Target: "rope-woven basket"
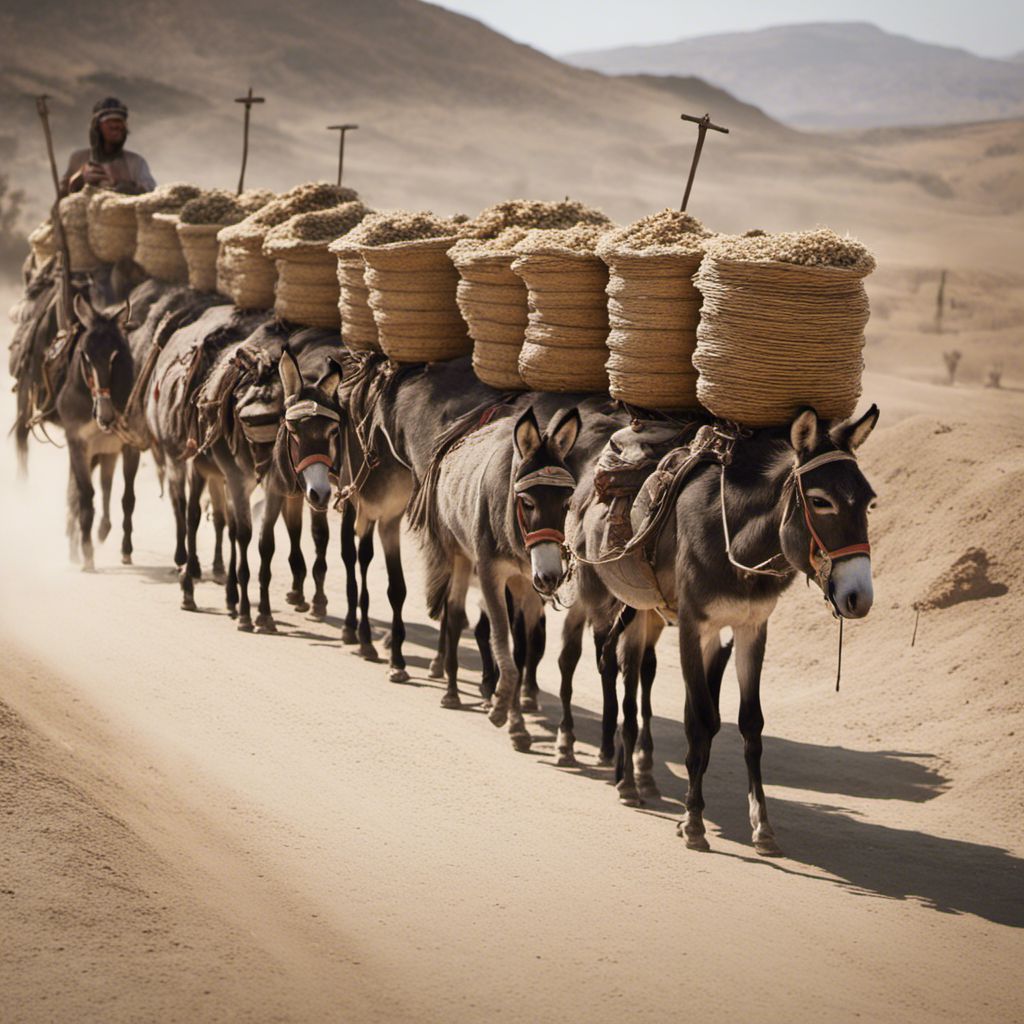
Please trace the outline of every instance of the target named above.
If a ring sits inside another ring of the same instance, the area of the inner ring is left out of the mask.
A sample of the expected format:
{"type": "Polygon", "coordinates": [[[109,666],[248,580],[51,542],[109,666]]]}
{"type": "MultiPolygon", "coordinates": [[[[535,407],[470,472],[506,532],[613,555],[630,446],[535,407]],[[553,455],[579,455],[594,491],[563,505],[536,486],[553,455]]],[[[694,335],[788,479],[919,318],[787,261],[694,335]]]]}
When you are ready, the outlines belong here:
{"type": "Polygon", "coordinates": [[[336,257],[328,251],[329,239],[317,242],[305,241],[266,242],[263,249],[264,255],[275,260],[277,268],[274,308],[279,317],[300,325],[339,329],[341,322],[339,303],[340,286],[338,281],[336,257]]]}
{"type": "Polygon", "coordinates": [[[606,390],[609,384],[606,371],[608,323],[605,291],[608,281],[608,268],[595,254],[566,249],[549,249],[544,252],[519,254],[510,266],[528,289],[528,319],[518,363],[520,376],[532,389],[558,392],[606,390]]]}
{"type": "Polygon", "coordinates": [[[456,302],[458,274],[447,253],[456,239],[447,237],[359,247],[366,266],[365,283],[369,290],[367,300],[374,317],[381,350],[394,361],[411,363],[452,359],[470,352],[472,344],[456,302]]]}
{"type": "Polygon", "coordinates": [[[269,309],[274,305],[277,270],[275,263],[262,254],[262,238],[255,239],[232,237],[232,226],[223,229],[218,233],[217,292],[230,298],[241,309],[269,309]]]}
{"type": "Polygon", "coordinates": [[[28,239],[33,256],[34,262],[37,267],[42,266],[45,262],[56,254],[57,249],[53,226],[49,218],[41,223],[29,234],[28,239]]]}
{"type": "Polygon", "coordinates": [[[97,269],[102,262],[90,245],[88,233],[88,210],[94,191],[90,187],[61,198],[59,206],[61,221],[67,243],[72,272],[87,272],[97,269]]]}
{"type": "Polygon", "coordinates": [[[786,425],[801,406],[811,406],[824,418],[844,419],[853,413],[862,390],[864,331],[870,312],[862,278],[872,269],[806,265],[777,261],[753,261],[730,259],[708,254],[704,259],[694,282],[704,298],[693,363],[698,372],[697,395],[702,405],[716,416],[754,427],[786,425]]]}
{"type": "Polygon", "coordinates": [[[102,261],[113,264],[133,258],[136,246],[137,222],[134,205],[136,197],[123,195],[109,190],[101,190],[92,196],[87,211],[89,242],[94,252],[102,261]]]}
{"type": "Polygon", "coordinates": [[[456,246],[450,254],[460,275],[456,296],[458,305],[473,340],[473,366],[478,378],[487,384],[501,390],[526,390],[528,386],[519,373],[518,362],[528,320],[528,292],[521,278],[510,268],[517,254],[508,251],[500,252],[472,250],[462,251],[456,246]]]}
{"type": "Polygon", "coordinates": [[[380,351],[379,337],[373,314],[368,302],[369,290],[365,282],[365,263],[361,254],[350,246],[344,245],[344,238],[334,241],[328,248],[337,260],[336,271],[339,290],[338,304],[340,316],[342,341],[349,350],[354,352],[371,351],[380,351]]]}
{"type": "Polygon", "coordinates": [[[137,241],[134,258],[148,276],[167,283],[184,284],[188,282],[188,267],[177,234],[178,214],[166,212],[152,212],[136,206],[137,226],[137,241]]]}
{"type": "Polygon", "coordinates": [[[188,271],[188,283],[193,289],[203,292],[215,292],[217,288],[217,265],[218,249],[217,236],[223,225],[211,224],[184,224],[179,221],[176,227],[179,241],[188,271]]]}
{"type": "Polygon", "coordinates": [[[597,249],[609,269],[607,304],[610,331],[607,342],[610,354],[608,362],[609,390],[612,397],[643,408],[675,411],[698,409],[696,375],[692,363],[701,298],[692,281],[701,262],[701,253],[692,251],[666,252],[664,247],[654,252],[608,246],[597,249]]]}

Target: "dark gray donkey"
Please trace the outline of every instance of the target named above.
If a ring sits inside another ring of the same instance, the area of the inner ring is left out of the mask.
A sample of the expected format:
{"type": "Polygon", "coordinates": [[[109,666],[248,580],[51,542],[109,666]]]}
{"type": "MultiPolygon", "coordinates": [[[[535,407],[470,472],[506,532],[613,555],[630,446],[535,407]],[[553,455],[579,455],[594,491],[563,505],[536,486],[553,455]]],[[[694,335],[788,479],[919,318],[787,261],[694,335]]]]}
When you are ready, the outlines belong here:
{"type": "Polygon", "coordinates": [[[99,465],[102,494],[102,516],[97,533],[100,542],[109,534],[112,480],[118,455],[122,455],[124,475],[122,561],[130,564],[132,549],[132,517],[135,503],[134,482],[140,458],[139,448],[125,441],[129,438],[124,412],[134,381],[134,360],[124,330],[129,314],[127,303],[113,313],[98,313],[82,295],[75,295],[74,310],[83,328],[69,361],[67,373],[55,406],[66,435],[70,466],[68,497],[68,535],[73,559],[80,543],[83,569],[91,571],[94,567],[92,532],[94,509],[93,469],[99,465]]]}
{"type": "MultiPolygon", "coordinates": [[[[629,607],[677,618],[686,697],[685,716],[689,786],[680,834],[691,849],[707,850],[702,787],[714,736],[720,727],[719,698],[724,662],[721,629],[732,629],[740,690],[739,722],[748,772],[749,811],[755,849],[766,856],[781,853],[767,814],[761,769],[763,719],[759,691],[769,618],[780,595],[800,573],[817,582],[834,613],[845,618],[861,618],[869,612],[873,598],[867,516],[876,496],[857,465],[854,453],[875,427],[879,411],[873,406],[860,420],[831,427],[809,409],[798,414],[788,429],[742,431],[719,424],[701,428],[671,484],[664,494],[664,523],[647,544],[611,560],[606,549],[607,507],[591,504],[585,511],[575,550],[591,562],[610,592],[629,607]]],[[[631,761],[637,736],[634,688],[633,721],[623,724],[624,759],[631,761]]]]}

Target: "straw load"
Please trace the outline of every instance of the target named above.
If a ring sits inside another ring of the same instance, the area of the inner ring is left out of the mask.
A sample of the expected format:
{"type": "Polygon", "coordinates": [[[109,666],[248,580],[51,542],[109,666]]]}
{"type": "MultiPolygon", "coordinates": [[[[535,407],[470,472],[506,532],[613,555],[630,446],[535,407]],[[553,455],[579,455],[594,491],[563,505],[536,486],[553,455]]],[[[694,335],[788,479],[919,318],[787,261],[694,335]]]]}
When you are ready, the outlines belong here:
{"type": "Polygon", "coordinates": [[[369,304],[369,290],[365,282],[365,264],[358,245],[349,242],[347,235],[338,238],[328,246],[328,252],[336,259],[336,272],[338,287],[338,308],[340,317],[342,341],[351,352],[380,351],[378,332],[372,309],[369,304]]]}
{"type": "Polygon", "coordinates": [[[188,270],[188,283],[193,289],[206,292],[216,292],[216,267],[218,252],[217,236],[222,228],[239,222],[274,198],[274,194],[268,190],[249,190],[237,196],[223,189],[210,189],[185,204],[180,211],[176,226],[178,238],[188,270]]]}
{"type": "Polygon", "coordinates": [[[201,191],[196,185],[172,184],[159,187],[154,191],[135,197],[134,206],[137,222],[137,238],[134,259],[151,278],[171,283],[187,283],[188,270],[176,232],[177,216],[186,202],[200,195],[201,191]]]}
{"type": "Polygon", "coordinates": [[[277,277],[275,262],[263,254],[263,245],[268,232],[298,214],[331,208],[358,199],[357,194],[349,188],[323,183],[308,183],[289,190],[237,223],[222,229],[218,234],[217,290],[230,298],[242,309],[270,308],[275,302],[274,288],[277,277]]]}
{"type": "Polygon", "coordinates": [[[28,241],[32,252],[34,265],[36,268],[40,267],[56,254],[57,246],[52,220],[48,218],[35,227],[28,237],[28,241]]]}
{"type": "Polygon", "coordinates": [[[510,267],[527,285],[529,311],[524,343],[519,358],[519,372],[524,381],[533,389],[558,392],[573,391],[603,391],[609,386],[606,372],[608,323],[606,292],[609,269],[594,251],[610,225],[588,224],[560,230],[532,230],[512,248],[516,256],[510,267]]]}
{"type": "Polygon", "coordinates": [[[276,286],[275,311],[280,318],[300,325],[339,329],[341,322],[339,303],[340,290],[336,257],[328,250],[331,242],[355,228],[371,211],[359,201],[352,201],[330,209],[299,214],[268,232],[263,248],[264,255],[276,262],[278,276],[276,286]]]}
{"type": "Polygon", "coordinates": [[[88,207],[94,191],[91,186],[61,198],[59,206],[61,221],[67,243],[71,268],[72,272],[87,272],[97,269],[102,262],[90,246],[88,234],[88,207]]]}
{"type": "Polygon", "coordinates": [[[393,211],[370,215],[342,241],[356,247],[365,264],[365,283],[368,289],[367,301],[373,314],[381,350],[397,363],[414,363],[451,359],[471,352],[472,344],[456,303],[458,274],[447,254],[463,226],[456,221],[436,217],[430,212],[393,211]]]}
{"type": "Polygon", "coordinates": [[[824,418],[845,418],[852,414],[861,392],[864,333],[870,310],[862,279],[875,268],[875,260],[861,244],[824,228],[809,232],[721,238],[710,243],[694,282],[704,298],[693,363],[698,371],[697,394],[701,403],[715,416],[755,427],[787,424],[801,406],[812,406],[824,418]]]}
{"type": "Polygon", "coordinates": [[[691,410],[698,408],[696,391],[697,375],[692,363],[701,299],[692,282],[711,235],[695,218],[677,210],[667,209],[648,216],[603,238],[597,252],[610,269],[607,296],[610,333],[607,337],[609,390],[613,398],[648,409],[691,410]]]}
{"type": "Polygon", "coordinates": [[[504,390],[525,390],[528,386],[519,374],[518,361],[528,321],[528,298],[526,285],[510,268],[518,254],[512,249],[532,229],[562,229],[585,223],[608,224],[606,215],[574,201],[552,202],[513,200],[490,206],[462,227],[467,236],[459,240],[448,253],[460,275],[456,300],[473,340],[473,365],[479,379],[492,386],[504,390]]]}
{"type": "Polygon", "coordinates": [[[90,246],[100,261],[112,264],[133,259],[137,241],[136,195],[127,195],[107,189],[101,189],[92,194],[87,211],[87,227],[90,246]]]}

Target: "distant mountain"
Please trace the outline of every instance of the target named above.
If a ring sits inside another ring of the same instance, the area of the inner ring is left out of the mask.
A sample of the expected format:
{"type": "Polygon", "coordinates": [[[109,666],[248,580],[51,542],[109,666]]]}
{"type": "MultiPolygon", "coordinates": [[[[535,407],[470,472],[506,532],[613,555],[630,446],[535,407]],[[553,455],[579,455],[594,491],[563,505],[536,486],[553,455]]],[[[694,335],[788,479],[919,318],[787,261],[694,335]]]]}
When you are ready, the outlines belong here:
{"type": "Polygon", "coordinates": [[[960,49],[929,44],[891,34],[867,23],[825,23],[782,26],[755,31],[699,37],[666,44],[574,53],[563,58],[571,63],[610,74],[696,75],[761,108],[772,117],[797,127],[837,129],[894,125],[941,124],[1013,117],[1024,115],[1024,59],[998,60],[979,57],[960,49]]]}

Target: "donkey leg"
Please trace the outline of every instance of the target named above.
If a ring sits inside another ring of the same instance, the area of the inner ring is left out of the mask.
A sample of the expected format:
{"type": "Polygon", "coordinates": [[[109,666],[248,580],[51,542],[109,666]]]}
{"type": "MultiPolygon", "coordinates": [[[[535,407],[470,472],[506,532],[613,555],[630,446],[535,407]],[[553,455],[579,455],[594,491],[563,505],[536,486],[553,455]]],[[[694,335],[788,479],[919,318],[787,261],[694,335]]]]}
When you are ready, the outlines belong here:
{"type": "Polygon", "coordinates": [[[202,574],[197,552],[197,537],[202,515],[201,498],[206,485],[205,477],[196,467],[194,461],[189,466],[187,472],[186,537],[186,574],[194,580],[201,580],[202,574]]]}
{"type": "Polygon", "coordinates": [[[446,670],[447,634],[447,618],[446,603],[442,605],[438,627],[438,639],[436,651],[434,657],[431,661],[428,670],[428,678],[438,680],[444,679],[446,670]]]}
{"type": "Polygon", "coordinates": [[[306,563],[301,550],[301,537],[303,506],[303,498],[289,497],[284,500],[284,518],[290,541],[289,564],[292,575],[292,589],[286,594],[286,601],[295,607],[297,612],[308,612],[310,607],[304,596],[304,585],[307,572],[306,563]]]}
{"type": "Polygon", "coordinates": [[[329,541],[330,531],[326,511],[310,509],[311,534],[314,542],[314,561],[312,571],[314,583],[314,593],[312,603],[312,616],[319,621],[325,619],[327,612],[327,599],[324,588],[327,569],[327,548],[329,541]]]}
{"type": "Polygon", "coordinates": [[[617,681],[619,669],[617,649],[617,643],[610,639],[610,629],[599,629],[595,627],[594,637],[602,689],[602,725],[598,764],[606,767],[614,764],[615,756],[615,737],[618,721],[618,706],[617,681]]]}
{"type": "Polygon", "coordinates": [[[684,723],[688,746],[686,764],[689,783],[685,802],[686,813],[678,828],[678,834],[685,838],[688,848],[702,851],[709,850],[703,816],[705,805],[702,788],[703,779],[709,764],[712,740],[718,730],[720,722],[704,669],[699,627],[696,621],[681,612],[679,619],[680,657],[686,692],[684,723]]]}
{"type": "Polygon", "coordinates": [[[131,446],[125,446],[122,451],[123,488],[122,503],[122,529],[121,560],[123,564],[131,564],[133,548],[132,540],[133,526],[133,518],[136,501],[135,488],[135,480],[140,461],[140,450],[131,446]]]}
{"type": "Polygon", "coordinates": [[[275,549],[274,529],[284,501],[282,496],[268,489],[265,501],[258,545],[260,558],[259,581],[259,589],[260,593],[258,611],[255,623],[257,630],[263,633],[276,633],[277,629],[272,614],[269,592],[272,569],[272,561],[275,549]]]}
{"type": "Polygon", "coordinates": [[[208,484],[212,508],[215,542],[212,566],[212,575],[217,582],[225,582],[225,566],[223,554],[223,546],[226,518],[226,509],[227,501],[223,479],[219,474],[212,474],[208,480],[208,484]]]}
{"type": "Polygon", "coordinates": [[[67,443],[69,457],[77,494],[78,527],[81,540],[82,556],[82,567],[84,571],[94,571],[94,557],[91,532],[94,515],[94,489],[92,484],[90,462],[85,445],[80,440],[69,437],[67,443]]]}
{"type": "Polygon", "coordinates": [[[661,618],[649,613],[643,655],[640,666],[641,710],[642,723],[637,754],[635,762],[637,786],[641,799],[658,799],[661,795],[653,775],[653,759],[652,710],[651,695],[657,668],[657,659],[655,645],[661,630],[661,618]]]}
{"type": "Polygon", "coordinates": [[[345,504],[342,515],[341,534],[341,555],[346,574],[346,588],[347,608],[342,631],[342,643],[349,645],[358,643],[357,628],[358,583],[356,575],[357,553],[355,538],[355,525],[356,513],[353,505],[350,501],[345,504]]]}
{"type": "Polygon", "coordinates": [[[237,618],[239,597],[237,570],[237,523],[234,511],[228,502],[226,510],[227,527],[229,546],[229,560],[228,569],[225,581],[225,604],[231,618],[237,618]]]}
{"type": "Polygon", "coordinates": [[[101,505],[101,517],[97,529],[97,539],[101,544],[110,533],[111,527],[110,509],[113,483],[117,460],[117,454],[104,454],[99,457],[100,473],[101,505]]]}
{"type": "Polygon", "coordinates": [[[505,594],[507,579],[485,558],[478,563],[478,572],[481,589],[491,623],[492,635],[491,641],[499,671],[499,678],[488,717],[492,724],[500,728],[508,721],[510,709],[518,681],[518,675],[510,646],[510,624],[505,594]]]}
{"type": "Polygon", "coordinates": [[[232,514],[235,524],[235,556],[237,560],[238,614],[238,630],[250,632],[254,629],[251,613],[251,607],[248,590],[251,575],[248,560],[248,550],[252,535],[252,524],[250,499],[246,482],[241,472],[233,467],[226,475],[226,482],[232,514]]]}
{"type": "Polygon", "coordinates": [[[541,710],[537,677],[538,668],[546,649],[546,618],[541,608],[540,618],[526,636],[526,647],[522,689],[521,704],[524,711],[537,712],[541,710]]]}
{"type": "Polygon", "coordinates": [[[562,646],[558,659],[560,675],[560,697],[562,708],[562,716],[558,729],[556,743],[557,755],[556,766],[572,766],[577,764],[574,751],[575,739],[572,709],[573,682],[574,674],[582,653],[582,639],[586,621],[586,615],[582,601],[578,601],[570,607],[563,627],[562,646]]]}
{"type": "Polygon", "coordinates": [[[401,557],[400,517],[387,521],[380,521],[380,535],[385,557],[388,580],[387,594],[392,611],[391,640],[389,654],[390,671],[389,678],[391,682],[406,682],[409,678],[403,652],[403,646],[406,634],[403,616],[403,608],[407,593],[401,557]]]}
{"type": "MultiPolygon", "coordinates": [[[[635,625],[624,636],[622,664],[623,686],[621,743],[617,752],[616,769],[616,786],[620,801],[628,806],[639,806],[641,801],[636,784],[633,758],[638,737],[637,697],[641,661],[643,654],[643,631],[635,625]]],[[[636,620],[639,625],[643,620],[636,620]]]]}
{"type": "Polygon", "coordinates": [[[69,458],[69,466],[66,499],[66,535],[68,542],[68,550],[69,560],[74,564],[79,564],[82,558],[81,549],[79,517],[79,493],[77,480],[74,467],[69,458]]]}
{"type": "Polygon", "coordinates": [[[521,623],[523,639],[523,664],[517,675],[516,686],[509,708],[509,735],[514,748],[520,752],[527,752],[533,743],[523,716],[523,695],[532,659],[536,657],[535,642],[543,617],[543,606],[532,587],[517,594],[518,618],[521,623]]]}
{"type": "Polygon", "coordinates": [[[360,657],[375,662],[380,660],[378,653],[372,642],[372,632],[369,619],[369,605],[368,570],[374,554],[374,533],[376,524],[371,522],[360,540],[358,550],[359,567],[360,571],[359,620],[358,633],[360,657]]]}
{"type": "Polygon", "coordinates": [[[744,740],[744,755],[748,772],[748,801],[753,843],[757,853],[766,856],[782,856],[782,851],[775,839],[774,830],[769,822],[761,770],[763,717],[759,696],[760,678],[766,642],[767,622],[759,626],[736,628],[735,633],[737,668],[740,690],[739,728],[744,740]]]}
{"type": "Polygon", "coordinates": [[[447,686],[441,701],[441,706],[448,709],[461,707],[461,700],[457,688],[459,640],[466,620],[465,611],[465,601],[471,575],[471,564],[461,556],[456,556],[454,562],[444,609],[443,631],[445,639],[447,686]]]}
{"type": "Polygon", "coordinates": [[[183,463],[173,461],[168,464],[168,491],[175,519],[175,541],[174,564],[179,570],[187,564],[186,535],[187,530],[186,521],[186,506],[187,470],[183,463]]]}
{"type": "Polygon", "coordinates": [[[494,692],[496,686],[498,673],[490,642],[491,630],[490,621],[485,612],[481,612],[474,630],[474,634],[481,660],[482,670],[479,690],[485,702],[489,702],[494,692]]]}

